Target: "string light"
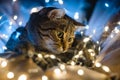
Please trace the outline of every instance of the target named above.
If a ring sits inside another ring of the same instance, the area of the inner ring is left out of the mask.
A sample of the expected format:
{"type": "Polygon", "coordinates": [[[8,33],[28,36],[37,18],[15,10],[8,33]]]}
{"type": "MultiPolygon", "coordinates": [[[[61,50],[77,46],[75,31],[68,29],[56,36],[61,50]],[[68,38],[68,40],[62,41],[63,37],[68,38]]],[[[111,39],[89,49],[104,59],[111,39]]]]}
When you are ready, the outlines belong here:
{"type": "Polygon", "coordinates": [[[65,70],[65,65],[64,64],[60,64],[60,68],[61,70],[65,70]]]}
{"type": "Polygon", "coordinates": [[[4,59],[1,63],[1,67],[3,68],[7,66],[7,61],[5,60],[4,59]]]}
{"type": "Polygon", "coordinates": [[[110,37],[113,38],[113,35],[111,33],[110,37]]]}
{"type": "Polygon", "coordinates": [[[107,3],[104,4],[106,5],[104,6],[109,7],[109,4],[107,3]]]}
{"type": "Polygon", "coordinates": [[[102,66],[102,69],[106,72],[110,72],[110,71],[109,67],[105,66],[102,66]]]}
{"type": "Polygon", "coordinates": [[[10,21],[9,24],[12,25],[13,23],[14,22],[10,21]]]}
{"type": "Polygon", "coordinates": [[[2,16],[0,16],[0,21],[2,18],[2,16]]]}
{"type": "Polygon", "coordinates": [[[20,27],[22,25],[22,21],[19,21],[18,25],[19,24],[20,27]]]}
{"type": "Polygon", "coordinates": [[[77,19],[75,20],[79,19],[79,12],[75,12],[74,17],[74,19],[77,19]]]}
{"type": "Polygon", "coordinates": [[[16,2],[18,0],[13,0],[13,2],[16,2]]]}
{"type": "Polygon", "coordinates": [[[81,50],[77,53],[80,55],[84,54],[83,53],[83,51],[81,50]]]}
{"type": "Polygon", "coordinates": [[[16,20],[17,20],[18,16],[16,15],[14,15],[13,19],[16,20]]]}
{"type": "Polygon", "coordinates": [[[84,75],[84,71],[81,69],[80,68],[77,72],[79,76],[80,74],[80,76],[84,75]]]}
{"type": "Polygon", "coordinates": [[[97,33],[96,32],[95,28],[93,31],[93,34],[97,33]]]}
{"type": "Polygon", "coordinates": [[[31,13],[38,12],[38,9],[36,8],[32,8],[30,12],[31,13]]]}
{"type": "Polygon", "coordinates": [[[71,61],[71,65],[74,66],[75,64],[75,62],[73,61],[71,61]]]}
{"type": "Polygon", "coordinates": [[[47,3],[51,0],[45,0],[46,4],[47,3]]]}
{"type": "Polygon", "coordinates": [[[1,34],[3,35],[0,35],[1,38],[7,38],[9,37],[5,34],[1,34]]]}
{"type": "Polygon", "coordinates": [[[57,69],[54,69],[54,73],[58,75],[62,72],[61,71],[59,68],[55,68],[57,69]]]}
{"type": "Polygon", "coordinates": [[[7,78],[10,79],[14,78],[14,73],[12,72],[8,72],[7,74],[7,78]]]}
{"type": "Polygon", "coordinates": [[[42,80],[48,80],[48,77],[44,75],[42,76],[42,80]]]}
{"type": "Polygon", "coordinates": [[[55,59],[57,57],[54,55],[50,55],[51,60],[52,59],[55,59]]]}
{"type": "Polygon", "coordinates": [[[19,76],[18,80],[27,80],[27,76],[24,74],[23,74],[19,76]]]}
{"type": "Polygon", "coordinates": [[[2,47],[4,51],[5,50],[8,48],[5,46],[2,47]]]}
{"type": "Polygon", "coordinates": [[[89,26],[87,25],[84,27],[87,29],[89,29],[89,26]]]}
{"type": "Polygon", "coordinates": [[[38,54],[38,56],[39,58],[43,58],[42,54],[38,54]]]}
{"type": "Polygon", "coordinates": [[[117,24],[120,25],[120,21],[118,21],[117,24]]]}
{"type": "Polygon", "coordinates": [[[114,30],[115,30],[115,33],[119,33],[119,30],[116,26],[114,30]]]}
{"type": "Polygon", "coordinates": [[[99,44],[99,41],[96,41],[97,44],[99,44]]]}
{"type": "Polygon", "coordinates": [[[109,26],[105,26],[104,30],[106,33],[109,29],[109,26]]]}
{"type": "Polygon", "coordinates": [[[83,43],[84,41],[85,43],[89,41],[91,39],[87,37],[83,39],[83,43]]]}
{"type": "Polygon", "coordinates": [[[15,38],[16,40],[20,35],[22,33],[18,32],[17,32],[15,38]]]}
{"type": "Polygon", "coordinates": [[[62,5],[63,4],[63,0],[58,0],[58,3],[62,5]]]}
{"type": "Polygon", "coordinates": [[[101,67],[102,66],[101,63],[97,62],[95,64],[96,67],[101,67]]]}

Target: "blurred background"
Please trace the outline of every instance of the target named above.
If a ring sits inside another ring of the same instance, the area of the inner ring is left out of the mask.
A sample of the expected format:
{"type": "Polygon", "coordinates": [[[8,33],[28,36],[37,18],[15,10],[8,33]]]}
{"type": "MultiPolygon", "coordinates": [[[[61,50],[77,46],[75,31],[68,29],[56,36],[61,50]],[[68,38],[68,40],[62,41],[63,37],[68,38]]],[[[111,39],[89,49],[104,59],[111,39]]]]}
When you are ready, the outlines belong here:
{"type": "MultiPolygon", "coordinates": [[[[1,53],[6,49],[5,45],[9,38],[12,32],[16,30],[19,26],[25,26],[29,18],[31,13],[39,11],[41,8],[42,7],[48,7],[52,6],[53,7],[64,8],[67,14],[74,19],[79,22],[85,24],[85,28],[87,29],[85,32],[86,35],[91,36],[94,41],[98,41],[102,39],[106,39],[107,35],[111,33],[111,32],[115,27],[120,25],[120,1],[118,0],[0,0],[0,53],[1,53]],[[108,32],[104,34],[104,31],[106,31],[108,32]]],[[[19,34],[16,36],[15,37],[19,36],[19,34]]]]}

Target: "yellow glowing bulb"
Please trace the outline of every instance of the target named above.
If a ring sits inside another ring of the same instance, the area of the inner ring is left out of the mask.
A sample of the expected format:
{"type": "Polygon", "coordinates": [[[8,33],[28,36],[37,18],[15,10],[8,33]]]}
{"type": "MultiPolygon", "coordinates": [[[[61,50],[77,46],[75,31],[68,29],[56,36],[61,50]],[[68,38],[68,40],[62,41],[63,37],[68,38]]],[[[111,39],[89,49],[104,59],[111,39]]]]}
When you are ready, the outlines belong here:
{"type": "Polygon", "coordinates": [[[80,69],[77,71],[78,75],[84,75],[84,71],[81,69],[80,69]]]}
{"type": "Polygon", "coordinates": [[[120,21],[118,21],[117,24],[120,25],[120,21]]]}
{"type": "Polygon", "coordinates": [[[18,80],[27,80],[27,76],[24,74],[23,74],[19,76],[18,80]]]}
{"type": "Polygon", "coordinates": [[[102,69],[106,72],[110,72],[110,71],[109,67],[105,66],[102,66],[102,69]]]}
{"type": "Polygon", "coordinates": [[[71,65],[74,66],[75,64],[74,60],[73,62],[72,60],[71,65]]]}
{"type": "Polygon", "coordinates": [[[104,32],[105,30],[106,32],[109,30],[109,26],[107,26],[104,28],[104,32]]]}
{"type": "Polygon", "coordinates": [[[62,71],[58,68],[57,67],[54,71],[55,74],[60,74],[61,72],[62,71]]]}
{"type": "Polygon", "coordinates": [[[44,75],[42,76],[42,80],[48,80],[48,77],[44,75]]]}
{"type": "Polygon", "coordinates": [[[64,70],[65,69],[65,65],[63,64],[61,64],[60,67],[60,69],[64,70]]]}
{"type": "Polygon", "coordinates": [[[57,57],[54,55],[50,55],[50,58],[55,59],[57,57]]]}
{"type": "Polygon", "coordinates": [[[83,51],[79,51],[78,54],[81,55],[83,54],[83,51]]]}
{"type": "Polygon", "coordinates": [[[84,42],[86,43],[87,42],[91,39],[89,38],[84,38],[83,41],[84,42]]]}
{"type": "Polygon", "coordinates": [[[38,57],[41,58],[43,57],[42,54],[38,54],[38,57]]]}
{"type": "Polygon", "coordinates": [[[5,60],[1,62],[1,67],[3,67],[3,68],[7,66],[7,60],[6,62],[5,60]]]}
{"type": "Polygon", "coordinates": [[[88,52],[94,52],[94,50],[92,49],[88,49],[88,52]]]}
{"type": "Polygon", "coordinates": [[[95,65],[97,67],[101,67],[101,63],[96,62],[95,65]]]}
{"type": "Polygon", "coordinates": [[[14,78],[14,73],[12,72],[8,72],[7,74],[7,78],[11,79],[14,78]]]}

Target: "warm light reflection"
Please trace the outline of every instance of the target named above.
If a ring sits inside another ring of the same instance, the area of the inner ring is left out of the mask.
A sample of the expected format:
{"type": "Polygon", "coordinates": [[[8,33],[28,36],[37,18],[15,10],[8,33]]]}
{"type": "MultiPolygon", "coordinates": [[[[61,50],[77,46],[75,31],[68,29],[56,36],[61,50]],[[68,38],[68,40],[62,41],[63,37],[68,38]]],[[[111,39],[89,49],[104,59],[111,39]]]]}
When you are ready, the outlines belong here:
{"type": "Polygon", "coordinates": [[[96,62],[95,65],[97,67],[101,67],[101,63],[96,62]]]}
{"type": "Polygon", "coordinates": [[[27,76],[24,74],[23,74],[19,76],[18,80],[27,80],[27,76]]]}
{"type": "Polygon", "coordinates": [[[65,65],[64,64],[60,64],[60,68],[61,70],[65,70],[65,65]]]}
{"type": "Polygon", "coordinates": [[[83,53],[82,49],[81,51],[78,52],[79,55],[82,55],[83,53]]]}
{"type": "Polygon", "coordinates": [[[83,41],[84,42],[86,43],[87,42],[91,39],[89,38],[84,38],[83,41]]]}
{"type": "Polygon", "coordinates": [[[105,66],[102,66],[102,69],[106,72],[110,72],[110,71],[109,67],[105,66]]]}
{"type": "Polygon", "coordinates": [[[105,26],[104,30],[106,33],[109,29],[109,26],[105,26]]]}
{"type": "Polygon", "coordinates": [[[10,79],[14,78],[14,73],[12,72],[8,72],[7,74],[7,78],[10,79]]]}
{"type": "Polygon", "coordinates": [[[43,58],[42,54],[38,54],[38,56],[39,58],[43,58]]]}
{"type": "Polygon", "coordinates": [[[1,63],[1,67],[3,68],[7,66],[7,61],[5,60],[4,59],[1,63]]]}
{"type": "Polygon", "coordinates": [[[74,66],[75,64],[75,62],[73,61],[71,61],[71,65],[74,66]]]}
{"type": "Polygon", "coordinates": [[[48,77],[44,75],[42,76],[42,80],[48,80],[48,77]]]}
{"type": "Polygon", "coordinates": [[[84,75],[84,71],[81,69],[80,69],[77,71],[78,75],[84,75]]]}
{"type": "Polygon", "coordinates": [[[57,57],[54,55],[50,55],[51,60],[52,59],[55,59],[57,57]]]}
{"type": "Polygon", "coordinates": [[[54,69],[54,71],[55,74],[60,74],[61,72],[62,71],[58,68],[54,69]]]}

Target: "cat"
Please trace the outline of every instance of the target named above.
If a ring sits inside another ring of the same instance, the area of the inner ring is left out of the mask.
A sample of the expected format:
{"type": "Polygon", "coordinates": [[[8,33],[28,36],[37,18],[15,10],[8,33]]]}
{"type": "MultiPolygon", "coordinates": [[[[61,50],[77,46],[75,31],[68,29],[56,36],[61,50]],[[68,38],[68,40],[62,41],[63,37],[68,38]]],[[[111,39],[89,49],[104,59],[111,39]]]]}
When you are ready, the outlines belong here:
{"type": "Polygon", "coordinates": [[[71,47],[75,37],[74,31],[75,33],[76,26],[82,26],[84,25],[78,22],[77,22],[73,19],[67,15],[66,15],[64,10],[62,9],[57,8],[53,7],[44,7],[38,12],[32,13],[29,20],[26,25],[25,27],[19,27],[11,36],[6,45],[7,46],[7,50],[5,51],[12,51],[17,53],[22,54],[26,53],[31,52],[35,53],[36,52],[38,53],[42,51],[43,52],[55,54],[58,54],[67,52],[70,47],[71,47]],[[17,39],[14,38],[17,33],[21,33],[20,34],[17,39]]]}

